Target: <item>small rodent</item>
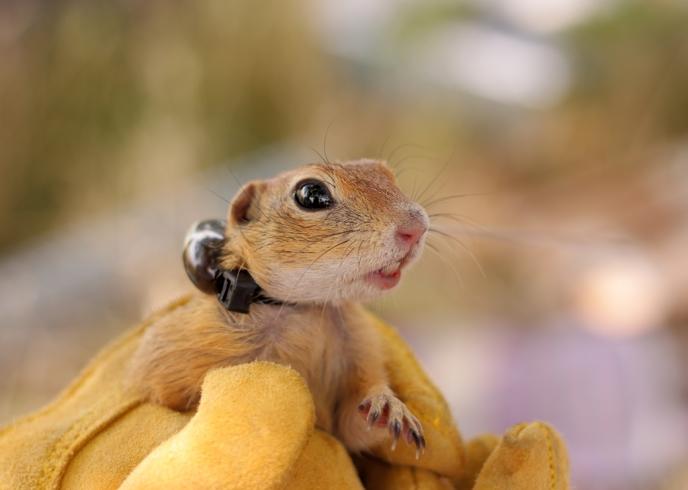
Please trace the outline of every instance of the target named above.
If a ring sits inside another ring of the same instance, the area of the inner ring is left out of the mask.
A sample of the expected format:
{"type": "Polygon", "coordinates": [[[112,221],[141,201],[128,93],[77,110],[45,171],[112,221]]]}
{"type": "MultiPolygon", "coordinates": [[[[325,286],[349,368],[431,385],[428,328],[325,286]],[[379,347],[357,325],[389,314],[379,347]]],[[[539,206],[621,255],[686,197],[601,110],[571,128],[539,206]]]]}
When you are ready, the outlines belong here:
{"type": "Polygon", "coordinates": [[[197,404],[204,375],[212,368],[262,360],[290,365],[304,377],[314,398],[318,426],[339,438],[351,452],[366,450],[390,437],[393,447],[400,437],[421,452],[426,447],[421,424],[389,387],[382,342],[359,303],[375,297],[399,284],[401,272],[420,255],[429,226],[429,217],[422,207],[405,196],[396,185],[394,174],[384,161],[366,160],[306,165],[265,181],[252,181],[243,186],[229,206],[226,232],[219,261],[221,268],[248,270],[265,293],[288,304],[252,304],[249,315],[229,312],[211,295],[197,294],[185,305],[149,326],[132,361],[130,382],[154,402],[179,410],[193,409],[197,404]]]}

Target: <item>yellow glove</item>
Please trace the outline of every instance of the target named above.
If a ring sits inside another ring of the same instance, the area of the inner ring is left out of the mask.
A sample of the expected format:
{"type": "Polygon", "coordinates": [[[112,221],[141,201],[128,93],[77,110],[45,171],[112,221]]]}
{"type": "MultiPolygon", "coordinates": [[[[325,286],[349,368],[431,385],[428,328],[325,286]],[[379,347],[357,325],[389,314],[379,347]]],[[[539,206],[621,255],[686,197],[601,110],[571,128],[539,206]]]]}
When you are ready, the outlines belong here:
{"type": "Polygon", "coordinates": [[[214,370],[206,376],[197,414],[183,414],[150,404],[124,389],[121,381],[128,362],[148,324],[187,301],[182,298],[102,351],[67,389],[49,406],[0,430],[0,488],[19,489],[68,488],[106,489],[190,488],[247,489],[310,489],[403,488],[418,489],[455,488],[496,489],[568,489],[565,447],[553,430],[544,424],[519,425],[511,429],[502,440],[492,436],[473,441],[464,448],[444,400],[419,367],[406,345],[390,327],[377,320],[376,324],[386,339],[392,387],[422,421],[429,449],[416,461],[415,452],[400,445],[394,453],[385,446],[373,451],[377,458],[356,457],[357,470],[343,446],[332,436],[314,428],[314,407],[305,383],[295,371],[277,364],[259,362],[214,370]]]}

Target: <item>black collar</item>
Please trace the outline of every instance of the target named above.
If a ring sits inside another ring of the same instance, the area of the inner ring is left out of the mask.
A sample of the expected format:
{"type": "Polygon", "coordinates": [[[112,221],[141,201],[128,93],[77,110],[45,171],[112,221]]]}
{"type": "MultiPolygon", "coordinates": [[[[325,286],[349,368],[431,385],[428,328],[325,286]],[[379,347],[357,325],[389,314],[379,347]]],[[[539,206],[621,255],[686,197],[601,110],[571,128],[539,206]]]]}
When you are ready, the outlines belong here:
{"type": "Polygon", "coordinates": [[[293,305],[293,303],[287,303],[270,297],[264,294],[259,286],[248,271],[243,269],[237,270],[218,270],[215,275],[215,290],[218,300],[227,310],[246,314],[249,313],[250,305],[254,303],[258,304],[277,305],[293,305]]]}

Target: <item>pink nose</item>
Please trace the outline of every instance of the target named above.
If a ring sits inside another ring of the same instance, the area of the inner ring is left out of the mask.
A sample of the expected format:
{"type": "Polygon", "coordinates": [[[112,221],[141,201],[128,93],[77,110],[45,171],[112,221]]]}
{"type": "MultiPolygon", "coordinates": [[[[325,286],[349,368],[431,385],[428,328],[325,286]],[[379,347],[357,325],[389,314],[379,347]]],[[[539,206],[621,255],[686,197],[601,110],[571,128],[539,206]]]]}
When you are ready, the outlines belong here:
{"type": "Polygon", "coordinates": [[[418,220],[414,220],[398,227],[396,233],[397,240],[402,244],[410,247],[418,243],[427,230],[426,224],[418,220]]]}

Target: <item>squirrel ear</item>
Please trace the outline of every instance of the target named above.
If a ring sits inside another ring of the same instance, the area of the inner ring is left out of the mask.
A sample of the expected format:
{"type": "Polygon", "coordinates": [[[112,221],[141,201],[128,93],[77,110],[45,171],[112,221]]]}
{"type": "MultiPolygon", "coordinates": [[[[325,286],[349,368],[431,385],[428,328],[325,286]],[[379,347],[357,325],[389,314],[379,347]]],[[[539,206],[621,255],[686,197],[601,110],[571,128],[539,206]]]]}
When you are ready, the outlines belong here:
{"type": "Polygon", "coordinates": [[[229,214],[229,222],[233,225],[239,225],[249,222],[255,218],[257,207],[257,201],[261,193],[265,186],[265,182],[255,181],[251,181],[244,185],[236,196],[231,202],[229,214]]]}
{"type": "Polygon", "coordinates": [[[183,255],[183,260],[186,273],[192,282],[201,290],[207,293],[214,293],[215,274],[217,270],[219,256],[225,237],[226,222],[222,220],[206,220],[195,223],[188,232],[185,239],[183,255]]]}

